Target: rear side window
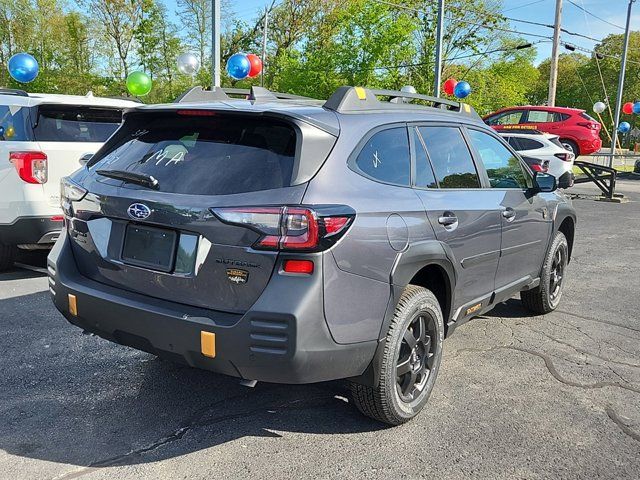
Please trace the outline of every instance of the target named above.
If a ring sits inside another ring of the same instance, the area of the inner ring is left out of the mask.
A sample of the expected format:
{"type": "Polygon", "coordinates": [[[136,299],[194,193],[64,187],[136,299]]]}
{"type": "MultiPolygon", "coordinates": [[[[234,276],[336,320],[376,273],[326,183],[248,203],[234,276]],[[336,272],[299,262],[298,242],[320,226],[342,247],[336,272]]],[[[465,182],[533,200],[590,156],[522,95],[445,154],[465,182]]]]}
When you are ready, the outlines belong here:
{"type": "Polygon", "coordinates": [[[519,159],[513,154],[498,140],[490,135],[480,131],[470,129],[468,131],[471,142],[478,152],[489,177],[490,183],[492,188],[519,188],[523,189],[527,188],[527,179],[519,159]]]}
{"type": "Polygon", "coordinates": [[[553,144],[563,149],[565,149],[565,148],[560,141],[558,137],[547,138],[553,144]]]}
{"type": "Polygon", "coordinates": [[[460,130],[454,127],[437,127],[419,127],[419,131],[426,147],[428,155],[432,163],[436,178],[440,188],[480,188],[480,181],[469,150],[460,130]]]}
{"type": "Polygon", "coordinates": [[[569,118],[569,115],[557,112],[544,111],[538,110],[529,110],[528,115],[527,123],[549,123],[565,121],[569,118]]]}
{"type": "Polygon", "coordinates": [[[35,140],[47,142],[104,142],[114,133],[122,121],[122,109],[97,108],[82,106],[58,105],[41,105],[38,109],[37,123],[34,129],[35,140]]]}
{"type": "Polygon", "coordinates": [[[0,105],[0,141],[32,141],[29,123],[29,109],[26,107],[0,105]]]}
{"type": "MultiPolygon", "coordinates": [[[[92,168],[110,170],[120,170],[153,176],[158,182],[158,190],[162,192],[201,195],[221,195],[290,187],[296,159],[297,132],[293,126],[284,121],[211,112],[204,116],[180,115],[173,113],[155,113],[151,115],[132,116],[109,142],[107,149],[99,158],[91,162],[92,168]]],[[[124,185],[130,188],[140,188],[131,184],[124,185]]]]}
{"type": "Polygon", "coordinates": [[[376,133],[369,139],[356,158],[355,163],[360,171],[373,179],[388,183],[404,186],[410,186],[410,152],[406,127],[399,127],[380,131],[376,133]]]}
{"type": "MultiPolygon", "coordinates": [[[[540,142],[533,139],[527,138],[518,138],[518,148],[514,147],[517,151],[522,151],[541,149],[544,145],[540,142]]],[[[510,142],[509,142],[512,146],[514,145],[510,142]]]]}

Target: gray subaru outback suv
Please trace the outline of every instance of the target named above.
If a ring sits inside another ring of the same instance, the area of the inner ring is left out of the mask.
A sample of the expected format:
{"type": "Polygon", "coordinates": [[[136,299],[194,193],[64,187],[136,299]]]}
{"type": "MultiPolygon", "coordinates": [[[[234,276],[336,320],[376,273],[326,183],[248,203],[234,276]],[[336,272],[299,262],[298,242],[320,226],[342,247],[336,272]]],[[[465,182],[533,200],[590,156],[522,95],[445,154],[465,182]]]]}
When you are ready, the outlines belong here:
{"type": "Polygon", "coordinates": [[[539,314],[554,310],[562,297],[565,269],[571,255],[576,217],[570,202],[557,191],[554,176],[531,172],[518,156],[468,105],[411,93],[342,86],[326,103],[254,88],[251,92],[193,89],[172,105],[144,106],[127,111],[123,125],[86,166],[62,182],[65,229],[48,259],[50,290],[57,309],[74,325],[107,339],[186,364],[248,380],[299,384],[348,378],[355,404],[363,413],[388,424],[400,424],[414,417],[427,402],[441,364],[443,340],[456,326],[518,293],[526,307],[539,314]]]}

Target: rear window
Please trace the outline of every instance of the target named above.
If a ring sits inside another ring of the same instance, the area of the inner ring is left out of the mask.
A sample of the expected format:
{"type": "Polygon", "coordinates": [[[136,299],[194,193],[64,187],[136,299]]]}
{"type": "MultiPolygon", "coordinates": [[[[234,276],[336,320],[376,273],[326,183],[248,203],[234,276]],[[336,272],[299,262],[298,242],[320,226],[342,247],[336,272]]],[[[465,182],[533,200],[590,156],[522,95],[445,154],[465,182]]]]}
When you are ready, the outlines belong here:
{"type": "MultiPolygon", "coordinates": [[[[158,191],[170,193],[205,195],[222,195],[280,188],[291,186],[296,158],[297,132],[291,124],[275,119],[222,114],[207,111],[204,116],[180,115],[173,113],[156,113],[151,117],[146,115],[130,118],[107,145],[107,150],[91,162],[97,169],[120,170],[153,176],[158,182],[158,191]]],[[[141,188],[134,184],[125,184],[131,188],[141,188]]]]}
{"type": "Polygon", "coordinates": [[[0,141],[31,141],[29,122],[29,110],[27,107],[0,105],[0,141]]]}
{"type": "Polygon", "coordinates": [[[35,140],[46,142],[104,142],[113,134],[122,122],[122,109],[99,108],[69,105],[41,105],[38,109],[37,123],[34,129],[35,140]]]}

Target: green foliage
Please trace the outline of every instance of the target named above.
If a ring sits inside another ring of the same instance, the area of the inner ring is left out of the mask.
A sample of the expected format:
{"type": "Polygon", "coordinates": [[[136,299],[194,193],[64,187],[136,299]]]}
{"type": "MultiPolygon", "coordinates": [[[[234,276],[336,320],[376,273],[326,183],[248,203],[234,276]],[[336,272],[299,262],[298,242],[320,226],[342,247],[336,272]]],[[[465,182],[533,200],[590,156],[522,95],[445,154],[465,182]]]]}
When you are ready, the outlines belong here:
{"type": "MultiPolygon", "coordinates": [[[[171,101],[190,86],[211,84],[210,43],[210,0],[177,0],[178,16],[171,17],[163,0],[0,0],[0,85],[32,91],[84,94],[91,90],[97,95],[127,95],[124,79],[129,72],[142,69],[153,78],[153,91],[142,100],[150,103],[171,101]],[[41,69],[39,77],[29,85],[19,85],[9,78],[5,65],[12,54],[22,51],[30,52],[38,59],[41,69]],[[179,74],[176,67],[177,55],[190,50],[201,57],[202,67],[195,79],[179,74]]],[[[433,3],[420,0],[395,0],[391,2],[368,0],[281,0],[269,6],[269,30],[265,76],[236,82],[222,74],[223,86],[245,87],[264,83],[267,88],[325,99],[340,85],[362,85],[384,88],[398,88],[412,84],[419,92],[432,93],[436,18],[433,3]]],[[[467,100],[481,115],[509,105],[546,103],[548,87],[549,61],[535,65],[535,48],[515,49],[527,41],[500,30],[507,23],[500,13],[500,2],[492,0],[447,0],[443,71],[443,80],[450,77],[468,81],[474,90],[467,100]]],[[[582,108],[590,112],[595,101],[615,102],[622,35],[609,35],[595,50],[604,57],[600,60],[578,53],[564,54],[560,56],[557,104],[582,108]]],[[[253,21],[239,21],[233,18],[230,0],[223,1],[223,27],[222,48],[223,66],[229,56],[239,51],[261,53],[264,12],[259,12],[253,21]]],[[[640,98],[640,32],[632,32],[624,99],[630,101],[640,98]]],[[[611,118],[607,110],[602,118],[610,130],[611,118]]],[[[634,124],[636,116],[623,118],[634,124]]]]}

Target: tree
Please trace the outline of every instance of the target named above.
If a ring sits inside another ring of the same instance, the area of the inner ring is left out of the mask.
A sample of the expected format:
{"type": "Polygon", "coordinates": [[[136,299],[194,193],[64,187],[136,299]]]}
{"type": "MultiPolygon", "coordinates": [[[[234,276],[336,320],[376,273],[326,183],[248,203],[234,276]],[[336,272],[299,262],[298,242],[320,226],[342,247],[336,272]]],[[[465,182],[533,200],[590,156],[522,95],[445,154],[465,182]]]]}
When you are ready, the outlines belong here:
{"type": "Polygon", "coordinates": [[[127,77],[129,73],[129,55],[134,39],[135,32],[142,18],[143,2],[136,0],[87,0],[90,12],[94,17],[97,25],[101,27],[105,38],[109,43],[112,51],[116,52],[118,60],[118,65],[114,73],[120,76],[127,77]]]}

